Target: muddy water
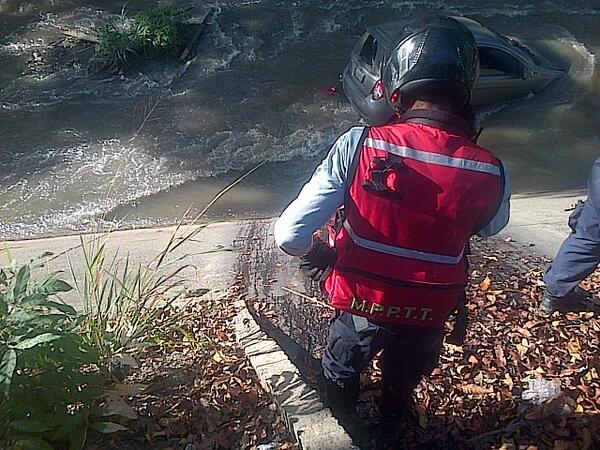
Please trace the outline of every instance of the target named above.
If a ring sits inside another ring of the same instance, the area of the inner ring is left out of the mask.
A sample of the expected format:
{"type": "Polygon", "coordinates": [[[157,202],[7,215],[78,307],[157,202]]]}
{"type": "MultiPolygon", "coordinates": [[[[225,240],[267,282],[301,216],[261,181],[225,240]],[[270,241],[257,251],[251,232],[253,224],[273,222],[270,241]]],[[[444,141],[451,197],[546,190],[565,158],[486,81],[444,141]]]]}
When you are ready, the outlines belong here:
{"type": "MultiPolygon", "coordinates": [[[[188,68],[161,61],[118,77],[88,73],[78,49],[48,47],[62,37],[57,27],[92,27],[120,12],[123,3],[75,0],[31,1],[0,0],[0,235],[6,238],[28,237],[89,229],[99,226],[126,227],[173,223],[189,208],[198,212],[217,191],[249,168],[266,159],[272,160],[223,199],[211,212],[209,218],[268,216],[280,210],[296,193],[337,135],[360,120],[342,95],[325,96],[320,90],[335,85],[353,44],[366,25],[427,11],[468,15],[500,31],[523,38],[570,66],[569,73],[542,93],[517,101],[489,106],[478,113],[485,128],[480,142],[494,150],[509,164],[516,192],[533,192],[584,187],[586,173],[599,148],[600,80],[595,57],[600,49],[600,35],[596,32],[600,9],[597,1],[541,0],[498,2],[490,0],[470,0],[297,2],[268,0],[224,2],[178,2],[195,8],[191,13],[198,19],[209,4],[217,8],[200,43],[196,58],[188,68]]],[[[131,12],[149,1],[129,2],[131,12]]]]}

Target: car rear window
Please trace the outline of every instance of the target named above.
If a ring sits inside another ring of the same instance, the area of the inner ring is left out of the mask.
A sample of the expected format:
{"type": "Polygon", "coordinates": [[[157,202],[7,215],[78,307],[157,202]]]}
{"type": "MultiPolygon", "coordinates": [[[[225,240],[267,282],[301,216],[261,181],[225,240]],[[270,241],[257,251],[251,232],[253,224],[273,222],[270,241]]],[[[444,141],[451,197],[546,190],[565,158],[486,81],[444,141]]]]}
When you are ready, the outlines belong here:
{"type": "Polygon", "coordinates": [[[372,68],[374,67],[376,59],[378,45],[377,40],[371,35],[369,35],[364,44],[359,54],[360,60],[367,65],[372,68]]]}
{"type": "Polygon", "coordinates": [[[520,77],[523,73],[523,66],[516,58],[504,51],[496,48],[488,47],[479,47],[478,51],[480,60],[480,76],[509,76],[520,77]]]}

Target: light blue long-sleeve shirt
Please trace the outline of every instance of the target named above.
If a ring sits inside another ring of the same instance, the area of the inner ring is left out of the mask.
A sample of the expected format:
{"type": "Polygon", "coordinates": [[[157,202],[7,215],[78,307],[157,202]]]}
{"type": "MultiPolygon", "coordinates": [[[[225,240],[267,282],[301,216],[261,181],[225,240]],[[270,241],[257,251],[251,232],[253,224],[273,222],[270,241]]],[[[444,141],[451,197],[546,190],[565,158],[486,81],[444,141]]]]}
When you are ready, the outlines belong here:
{"type": "MultiPolygon", "coordinates": [[[[275,240],[278,246],[287,253],[294,256],[302,256],[308,253],[312,246],[314,232],[324,226],[336,211],[344,202],[347,183],[351,181],[348,172],[364,128],[360,127],[354,127],[339,137],[332,147],[327,156],[318,167],[311,178],[303,187],[297,198],[286,208],[276,223],[274,230],[275,240]]],[[[507,168],[503,163],[504,181],[504,195],[500,206],[494,218],[477,234],[484,237],[495,234],[502,230],[508,222],[510,213],[510,182],[507,168]]]]}

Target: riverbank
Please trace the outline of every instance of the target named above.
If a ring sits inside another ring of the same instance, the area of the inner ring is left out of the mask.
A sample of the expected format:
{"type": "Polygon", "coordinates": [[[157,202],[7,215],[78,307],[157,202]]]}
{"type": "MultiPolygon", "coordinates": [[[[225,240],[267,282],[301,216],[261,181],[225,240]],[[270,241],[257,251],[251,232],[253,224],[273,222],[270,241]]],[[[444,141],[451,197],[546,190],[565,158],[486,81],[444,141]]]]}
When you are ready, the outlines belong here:
{"type": "MultiPolygon", "coordinates": [[[[122,258],[127,255],[131,264],[149,264],[160,254],[171,239],[179,240],[192,231],[196,230],[193,238],[185,241],[170,257],[186,268],[182,275],[189,291],[208,289],[214,297],[226,296],[229,287],[235,284],[235,275],[246,270],[239,252],[240,243],[244,238],[242,230],[247,229],[247,224],[262,223],[260,219],[252,220],[219,222],[189,226],[122,230],[94,234],[58,236],[25,240],[5,241],[0,243],[0,261],[8,262],[10,258],[22,263],[38,257],[47,251],[53,254],[44,258],[46,271],[58,271],[68,274],[72,271],[79,280],[85,272],[82,244],[86,247],[95,241],[105,242],[110,257],[118,254],[122,258]]],[[[491,242],[501,248],[513,248],[535,257],[553,258],[562,242],[569,235],[568,217],[575,204],[586,197],[586,191],[563,191],[563,192],[512,196],[511,202],[511,216],[509,224],[501,233],[491,238],[491,242]]],[[[262,270],[269,271],[274,278],[281,278],[283,268],[269,267],[269,262],[262,270]]],[[[274,248],[271,234],[266,233],[261,237],[267,247],[274,248]]],[[[73,291],[66,294],[64,300],[77,306],[76,295],[73,291]]]]}
{"type": "MultiPolygon", "coordinates": [[[[569,232],[567,222],[570,211],[577,201],[585,198],[587,192],[578,190],[551,193],[516,195],[511,200],[511,218],[508,226],[497,236],[514,246],[527,248],[528,252],[538,256],[553,257],[561,244],[569,232]]],[[[195,268],[196,273],[192,280],[194,288],[204,285],[210,285],[221,292],[232,282],[231,271],[235,264],[237,256],[228,250],[234,249],[236,239],[242,224],[251,221],[228,221],[197,225],[203,229],[190,241],[184,244],[177,255],[188,255],[185,261],[195,268]]],[[[77,266],[77,257],[81,252],[81,235],[65,235],[51,237],[23,240],[13,240],[0,243],[0,253],[9,254],[18,261],[24,261],[38,256],[47,251],[51,251],[55,254],[48,262],[48,269],[68,271],[70,261],[77,266]]],[[[175,231],[180,237],[193,228],[186,226],[179,228],[171,227],[122,230],[97,234],[107,238],[107,244],[114,251],[118,248],[121,254],[130,254],[134,263],[147,261],[159,253],[175,231]]],[[[84,241],[92,239],[94,235],[83,235],[84,241]]]]}

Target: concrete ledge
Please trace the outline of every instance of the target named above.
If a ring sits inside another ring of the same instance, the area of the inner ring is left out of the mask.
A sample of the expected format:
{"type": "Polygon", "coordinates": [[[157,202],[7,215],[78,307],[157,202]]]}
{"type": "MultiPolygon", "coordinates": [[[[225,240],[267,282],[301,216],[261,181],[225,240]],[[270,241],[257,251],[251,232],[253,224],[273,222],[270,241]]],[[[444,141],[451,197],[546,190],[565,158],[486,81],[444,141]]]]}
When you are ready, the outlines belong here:
{"type": "MultiPolygon", "coordinates": [[[[199,228],[197,235],[185,242],[167,257],[169,261],[177,261],[176,267],[186,267],[181,276],[190,290],[201,288],[209,288],[212,296],[217,298],[229,295],[228,289],[235,281],[235,266],[239,257],[238,252],[228,251],[235,247],[234,242],[241,226],[241,222],[218,222],[204,225],[143,229],[103,232],[96,234],[70,235],[28,240],[0,242],[0,259],[4,258],[3,264],[11,258],[23,264],[47,251],[53,252],[56,257],[46,258],[44,271],[64,271],[66,281],[72,282],[70,275],[71,267],[77,279],[82,280],[86,271],[85,261],[81,247],[81,239],[88,245],[95,240],[106,245],[107,261],[111,261],[118,252],[118,261],[128,257],[131,266],[135,268],[138,264],[149,265],[164,249],[174,235],[177,242],[187,233],[199,228]]],[[[62,295],[62,299],[76,307],[82,307],[75,290],[62,295]]],[[[37,273],[44,273],[41,269],[37,273]]]]}
{"type": "Polygon", "coordinates": [[[301,449],[306,450],[335,450],[358,449],[353,444],[351,438],[320,400],[318,393],[304,382],[298,369],[274,340],[269,337],[260,327],[248,310],[243,300],[236,303],[238,311],[235,321],[236,337],[255,370],[264,389],[271,393],[281,412],[290,430],[295,437],[301,449]]]}
{"type": "Polygon", "coordinates": [[[547,193],[532,195],[515,195],[511,200],[511,216],[509,224],[498,236],[505,239],[510,237],[514,240],[516,245],[526,248],[526,252],[534,255],[554,258],[561,244],[569,234],[568,220],[572,207],[579,200],[585,200],[587,191],[564,191],[562,192],[547,193]]]}

